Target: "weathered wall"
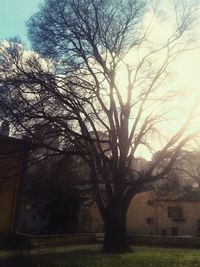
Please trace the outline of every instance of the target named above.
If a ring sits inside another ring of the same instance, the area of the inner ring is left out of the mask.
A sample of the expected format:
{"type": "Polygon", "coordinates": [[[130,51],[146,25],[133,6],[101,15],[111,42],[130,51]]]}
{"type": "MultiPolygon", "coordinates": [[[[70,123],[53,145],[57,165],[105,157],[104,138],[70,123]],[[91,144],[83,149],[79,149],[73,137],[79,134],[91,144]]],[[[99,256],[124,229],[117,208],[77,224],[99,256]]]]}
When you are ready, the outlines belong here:
{"type": "Polygon", "coordinates": [[[129,208],[127,218],[127,223],[128,231],[133,233],[142,234],[155,234],[156,230],[155,217],[156,216],[155,212],[155,206],[153,205],[149,205],[148,201],[154,201],[155,195],[151,192],[144,192],[136,195],[131,202],[129,208]],[[147,218],[154,218],[154,222],[149,224],[147,222],[147,218]]]}
{"type": "Polygon", "coordinates": [[[0,233],[8,233],[13,232],[14,228],[15,220],[15,214],[17,199],[18,188],[19,186],[21,174],[22,156],[23,155],[21,145],[17,142],[16,142],[11,138],[0,137],[0,233]]]}
{"type": "Polygon", "coordinates": [[[155,234],[159,235],[163,234],[164,231],[166,235],[173,235],[172,228],[177,228],[177,235],[182,236],[188,235],[193,236],[198,235],[198,222],[200,219],[200,201],[196,200],[197,201],[187,200],[188,201],[180,200],[161,200],[155,201],[155,196],[153,192],[144,192],[136,195],[132,201],[129,208],[128,215],[128,228],[129,232],[140,234],[155,234]],[[168,217],[168,207],[180,207],[182,211],[182,217],[179,219],[175,219],[168,217]],[[149,224],[147,218],[153,218],[149,224]],[[149,205],[149,200],[152,205],[149,205]]]}
{"type": "Polygon", "coordinates": [[[183,235],[189,235],[194,236],[198,234],[197,229],[198,220],[200,220],[200,201],[159,201],[158,204],[158,234],[161,234],[163,229],[167,231],[167,235],[172,235],[172,228],[174,227],[178,229],[178,235],[182,236],[183,235]],[[167,212],[169,206],[174,206],[181,207],[182,211],[182,218],[179,220],[173,220],[172,218],[168,217],[168,210],[167,212]]]}

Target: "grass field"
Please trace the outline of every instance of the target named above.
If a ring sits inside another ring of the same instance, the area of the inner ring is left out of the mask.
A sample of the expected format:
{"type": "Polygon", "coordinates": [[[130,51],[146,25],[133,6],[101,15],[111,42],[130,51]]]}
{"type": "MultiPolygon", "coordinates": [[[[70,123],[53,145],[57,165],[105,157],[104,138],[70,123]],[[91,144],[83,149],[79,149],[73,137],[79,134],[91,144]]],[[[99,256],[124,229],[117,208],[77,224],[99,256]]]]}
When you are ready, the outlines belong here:
{"type": "Polygon", "coordinates": [[[117,255],[108,255],[100,252],[100,247],[96,245],[87,245],[83,246],[73,246],[66,248],[58,249],[52,249],[37,251],[33,251],[28,255],[24,255],[20,253],[0,252],[0,266],[3,267],[200,267],[200,250],[196,249],[176,249],[158,248],[136,247],[132,248],[133,252],[117,255]]]}

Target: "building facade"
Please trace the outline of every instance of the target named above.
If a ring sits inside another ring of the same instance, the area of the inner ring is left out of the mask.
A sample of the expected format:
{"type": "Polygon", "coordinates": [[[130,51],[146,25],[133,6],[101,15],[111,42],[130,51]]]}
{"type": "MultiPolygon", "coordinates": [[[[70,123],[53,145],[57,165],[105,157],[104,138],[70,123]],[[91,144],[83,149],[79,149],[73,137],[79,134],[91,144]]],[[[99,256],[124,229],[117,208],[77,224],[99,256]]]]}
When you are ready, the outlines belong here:
{"type": "MultiPolygon", "coordinates": [[[[177,198],[160,198],[152,191],[148,191],[139,193],[134,197],[130,204],[127,216],[127,224],[128,232],[132,234],[145,235],[186,236],[200,236],[200,191],[195,191],[177,198]]],[[[80,223],[80,230],[83,232],[103,232],[103,224],[97,209],[95,205],[93,205],[89,208],[84,208],[81,210],[80,223]]]]}
{"type": "Polygon", "coordinates": [[[152,191],[144,192],[137,194],[131,203],[128,213],[128,231],[137,234],[158,235],[181,236],[198,236],[200,233],[200,191],[191,191],[190,193],[184,194],[180,196],[163,197],[159,197],[152,191]]]}
{"type": "Polygon", "coordinates": [[[20,197],[20,189],[25,173],[26,169],[25,167],[27,155],[30,147],[27,143],[21,140],[16,139],[1,135],[0,136],[0,233],[11,233],[15,232],[16,224],[17,220],[20,197]]]}

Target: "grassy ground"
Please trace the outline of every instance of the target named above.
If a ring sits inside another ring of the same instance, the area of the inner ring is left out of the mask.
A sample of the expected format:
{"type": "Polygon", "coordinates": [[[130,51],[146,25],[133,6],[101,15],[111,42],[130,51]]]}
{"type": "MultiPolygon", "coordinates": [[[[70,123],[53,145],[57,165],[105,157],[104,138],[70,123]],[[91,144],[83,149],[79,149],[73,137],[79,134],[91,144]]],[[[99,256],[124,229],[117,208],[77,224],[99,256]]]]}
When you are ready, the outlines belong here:
{"type": "Polygon", "coordinates": [[[175,249],[157,248],[135,247],[133,248],[133,252],[119,255],[107,255],[100,252],[100,247],[95,245],[87,245],[83,246],[73,246],[66,248],[62,248],[34,251],[27,255],[19,253],[4,252],[0,251],[0,266],[3,267],[200,267],[200,250],[196,249],[175,249]]]}

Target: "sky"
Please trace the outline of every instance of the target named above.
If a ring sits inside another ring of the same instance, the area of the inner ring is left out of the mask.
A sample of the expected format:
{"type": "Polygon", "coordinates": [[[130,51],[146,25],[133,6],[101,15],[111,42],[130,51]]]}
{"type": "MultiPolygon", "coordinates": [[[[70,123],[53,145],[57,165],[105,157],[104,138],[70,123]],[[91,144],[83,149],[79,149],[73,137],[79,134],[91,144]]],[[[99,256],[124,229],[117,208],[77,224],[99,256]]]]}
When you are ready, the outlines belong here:
{"type": "Polygon", "coordinates": [[[17,36],[24,42],[29,45],[29,44],[26,32],[26,22],[29,18],[32,15],[37,11],[38,7],[43,1],[44,0],[0,0],[0,40],[5,39],[11,38],[17,36]]]}

